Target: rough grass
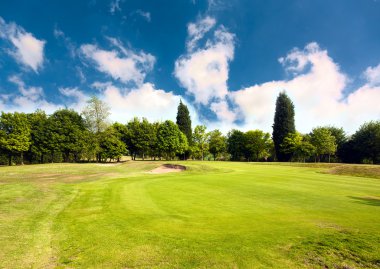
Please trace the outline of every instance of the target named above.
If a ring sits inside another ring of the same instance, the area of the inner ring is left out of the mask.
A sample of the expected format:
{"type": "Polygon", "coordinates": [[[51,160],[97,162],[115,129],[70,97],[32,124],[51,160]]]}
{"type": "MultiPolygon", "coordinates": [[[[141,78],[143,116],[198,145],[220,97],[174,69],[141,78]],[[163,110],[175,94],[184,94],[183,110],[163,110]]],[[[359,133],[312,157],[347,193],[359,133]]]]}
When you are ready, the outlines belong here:
{"type": "Polygon", "coordinates": [[[302,167],[306,167],[318,169],[323,173],[326,173],[338,175],[346,175],[351,176],[364,177],[375,178],[380,179],[380,165],[353,164],[329,163],[297,163],[288,162],[284,163],[256,163],[256,165],[262,164],[265,165],[278,165],[285,166],[302,167]]]}
{"type": "Polygon", "coordinates": [[[178,162],[188,168],[182,173],[153,175],[145,172],[164,164],[160,162],[129,161],[120,165],[74,164],[53,164],[0,168],[0,268],[338,268],[380,268],[380,181],[372,176],[375,166],[344,166],[343,176],[320,172],[341,167],[324,166],[213,162],[178,162]],[[359,177],[346,175],[352,171],[358,171],[358,167],[366,167],[368,177],[361,173],[359,177]]]}
{"type": "Polygon", "coordinates": [[[328,173],[340,175],[348,175],[362,177],[367,177],[380,179],[380,167],[378,164],[377,166],[373,165],[342,165],[331,168],[327,171],[328,173]]]}

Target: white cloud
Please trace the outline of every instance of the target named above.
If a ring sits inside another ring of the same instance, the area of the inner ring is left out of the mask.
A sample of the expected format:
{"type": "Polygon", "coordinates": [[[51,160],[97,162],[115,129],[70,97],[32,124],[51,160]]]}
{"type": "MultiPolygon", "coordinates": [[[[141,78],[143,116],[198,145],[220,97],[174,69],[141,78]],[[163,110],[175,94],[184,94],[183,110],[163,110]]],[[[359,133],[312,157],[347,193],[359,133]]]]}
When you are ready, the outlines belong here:
{"type": "Polygon", "coordinates": [[[73,58],[76,57],[77,53],[77,50],[75,45],[71,40],[69,37],[67,37],[63,31],[59,29],[55,26],[53,33],[55,38],[58,40],[62,40],[65,46],[69,52],[71,57],[73,58]]]}
{"type": "Polygon", "coordinates": [[[188,51],[193,51],[196,46],[198,41],[203,38],[205,34],[211,30],[215,25],[216,24],[216,20],[215,19],[208,16],[204,17],[206,18],[199,18],[197,22],[195,23],[189,23],[187,27],[188,29],[188,36],[187,47],[188,51]]]}
{"type": "Polygon", "coordinates": [[[108,38],[113,46],[114,46],[119,50],[104,50],[99,48],[95,45],[89,44],[82,45],[80,49],[84,56],[89,60],[95,63],[98,70],[109,75],[115,80],[119,80],[124,83],[133,82],[137,84],[142,84],[147,73],[152,70],[155,62],[155,57],[150,54],[143,52],[135,52],[122,46],[121,42],[116,39],[108,38]]]}
{"type": "MultiPolygon", "coordinates": [[[[343,126],[348,132],[353,133],[364,121],[380,119],[380,107],[376,104],[380,98],[380,87],[375,87],[371,84],[376,76],[370,76],[369,83],[346,96],[342,95],[348,84],[349,78],[341,71],[339,67],[328,55],[327,50],[321,49],[317,43],[310,43],[302,50],[295,48],[285,57],[280,60],[286,70],[296,73],[293,79],[288,80],[268,82],[239,90],[235,92],[230,92],[231,98],[238,107],[239,111],[245,118],[244,129],[251,129],[256,128],[271,132],[275,108],[275,101],[280,91],[285,90],[292,100],[295,106],[295,117],[297,129],[302,132],[309,132],[314,127],[321,125],[330,125],[343,126]],[[310,69],[304,70],[309,65],[310,69]]],[[[369,68],[367,73],[373,74],[373,68],[369,68]]]]}
{"type": "Polygon", "coordinates": [[[77,72],[76,73],[82,84],[86,82],[86,77],[83,72],[81,68],[77,66],[76,68],[75,68],[77,72]]]}
{"type": "Polygon", "coordinates": [[[292,75],[292,79],[267,82],[235,91],[228,89],[227,83],[229,76],[229,64],[234,58],[234,35],[229,32],[222,26],[214,30],[214,37],[207,39],[204,47],[199,47],[198,43],[215,25],[215,20],[208,18],[188,25],[188,52],[176,61],[174,74],[179,81],[180,85],[186,89],[187,93],[194,96],[196,105],[200,104],[206,106],[217,115],[218,121],[206,122],[209,127],[221,129],[225,132],[232,128],[238,128],[244,130],[261,129],[271,133],[274,115],[276,98],[281,91],[285,90],[295,105],[296,116],[295,117],[297,129],[302,132],[309,132],[314,127],[321,125],[331,125],[342,126],[350,133],[354,132],[364,121],[380,119],[380,108],[377,104],[380,99],[380,65],[373,67],[368,67],[364,73],[367,83],[347,96],[344,93],[351,79],[342,72],[339,66],[328,54],[327,50],[321,49],[318,43],[312,42],[306,45],[304,49],[295,48],[278,60],[287,72],[292,75]],[[237,120],[244,121],[242,125],[237,126],[237,120]]]}
{"type": "Polygon", "coordinates": [[[148,22],[151,22],[151,13],[149,12],[147,12],[139,9],[134,12],[139,15],[143,18],[148,22]]]}
{"type": "Polygon", "coordinates": [[[69,99],[68,105],[60,104],[55,103],[47,101],[43,90],[41,87],[27,86],[23,80],[17,75],[14,75],[8,78],[9,81],[17,86],[19,92],[14,92],[11,94],[4,95],[0,95],[0,110],[7,112],[11,112],[15,111],[19,112],[30,113],[40,109],[44,110],[48,114],[50,114],[61,108],[66,107],[73,109],[80,112],[85,105],[89,97],[77,88],[59,88],[59,91],[63,97],[69,99]]]}
{"type": "Polygon", "coordinates": [[[228,103],[226,100],[221,100],[223,101],[214,102],[210,104],[210,109],[217,115],[220,120],[225,122],[229,124],[231,124],[235,121],[237,117],[236,113],[230,110],[228,103]]]}
{"type": "MultiPolygon", "coordinates": [[[[166,92],[160,89],[156,89],[154,85],[150,83],[144,83],[139,87],[131,90],[124,88],[120,88],[115,86],[110,83],[96,83],[95,87],[104,89],[100,97],[111,106],[111,120],[125,123],[134,117],[145,117],[151,121],[163,121],[169,119],[175,121],[178,105],[181,97],[170,92],[166,92]]],[[[198,118],[194,109],[187,103],[193,120],[196,124],[198,118]]]]}
{"type": "Polygon", "coordinates": [[[186,89],[187,93],[193,95],[196,103],[209,107],[217,116],[220,120],[232,123],[236,118],[235,113],[229,109],[228,100],[228,91],[227,82],[229,74],[229,62],[234,58],[234,35],[229,32],[222,26],[215,30],[211,39],[207,39],[204,47],[198,48],[193,47],[200,38],[215,25],[215,20],[207,16],[205,19],[200,19],[196,24],[189,24],[188,28],[189,40],[187,44],[189,49],[188,53],[182,56],[176,61],[174,74],[179,81],[182,87],[186,89]]]}
{"type": "Polygon", "coordinates": [[[110,13],[113,14],[117,11],[121,11],[121,9],[120,4],[121,0],[112,0],[110,4],[110,13]]]}
{"type": "Polygon", "coordinates": [[[0,100],[1,110],[8,111],[16,111],[29,113],[35,111],[36,109],[40,109],[44,110],[48,113],[51,113],[60,107],[55,104],[48,102],[45,98],[43,89],[40,87],[26,86],[23,80],[18,76],[15,75],[8,78],[9,81],[16,85],[18,89],[18,93],[16,92],[6,96],[1,96],[0,100]]]}
{"type": "Polygon", "coordinates": [[[233,35],[229,33],[224,29],[220,29],[215,32],[213,40],[207,42],[206,47],[180,57],[175,64],[175,69],[174,73],[182,86],[186,89],[188,93],[193,94],[197,103],[207,105],[212,98],[224,98],[228,92],[227,88],[228,72],[228,63],[233,59],[234,51],[233,35]]]}
{"type": "Polygon", "coordinates": [[[81,91],[77,87],[71,88],[65,88],[61,87],[60,89],[59,87],[59,92],[65,97],[70,98],[71,100],[69,108],[71,108],[75,110],[80,113],[86,105],[87,100],[90,98],[90,97],[81,91]]]}
{"type": "Polygon", "coordinates": [[[283,57],[279,58],[279,62],[283,65],[286,71],[291,72],[295,74],[297,74],[305,70],[306,66],[310,63],[308,56],[314,53],[320,51],[319,46],[316,42],[312,42],[307,45],[306,46],[304,50],[299,50],[298,48],[294,48],[286,57],[283,57]]]}
{"type": "Polygon", "coordinates": [[[17,61],[25,66],[30,68],[36,72],[42,67],[44,59],[44,48],[46,41],[35,38],[31,33],[27,32],[21,27],[12,22],[8,24],[0,17],[0,38],[7,40],[14,46],[8,53],[17,60],[17,61]]]}
{"type": "Polygon", "coordinates": [[[18,76],[14,75],[14,76],[9,77],[9,81],[13,83],[18,86],[19,92],[21,93],[22,97],[29,99],[31,101],[36,101],[44,97],[44,93],[42,88],[40,87],[26,87],[25,84],[18,76]]]}
{"type": "Polygon", "coordinates": [[[380,84],[380,64],[375,67],[369,67],[365,70],[364,75],[370,85],[375,86],[379,86],[380,84]]]}

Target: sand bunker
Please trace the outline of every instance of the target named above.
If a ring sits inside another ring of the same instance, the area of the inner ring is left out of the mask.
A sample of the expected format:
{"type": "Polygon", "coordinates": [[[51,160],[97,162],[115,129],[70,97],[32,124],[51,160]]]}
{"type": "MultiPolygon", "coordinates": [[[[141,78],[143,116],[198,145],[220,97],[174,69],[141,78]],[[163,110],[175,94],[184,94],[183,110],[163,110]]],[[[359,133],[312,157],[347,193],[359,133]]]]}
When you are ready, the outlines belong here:
{"type": "Polygon", "coordinates": [[[170,164],[165,164],[152,170],[148,173],[157,174],[169,173],[176,172],[180,172],[186,170],[186,167],[182,165],[170,164]]]}

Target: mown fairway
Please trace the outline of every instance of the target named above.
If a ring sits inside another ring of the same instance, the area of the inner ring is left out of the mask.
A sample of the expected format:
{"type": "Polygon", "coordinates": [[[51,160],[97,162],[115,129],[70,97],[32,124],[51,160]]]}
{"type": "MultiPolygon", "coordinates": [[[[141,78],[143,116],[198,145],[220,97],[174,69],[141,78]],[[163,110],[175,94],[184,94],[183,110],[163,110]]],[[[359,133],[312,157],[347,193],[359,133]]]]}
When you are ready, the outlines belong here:
{"type": "Polygon", "coordinates": [[[215,162],[184,162],[189,169],[185,172],[168,174],[150,174],[146,172],[163,163],[157,162],[130,161],[120,165],[78,164],[53,164],[0,168],[0,268],[193,268],[328,268],[380,268],[380,179],[321,173],[327,168],[288,165],[215,162]]]}

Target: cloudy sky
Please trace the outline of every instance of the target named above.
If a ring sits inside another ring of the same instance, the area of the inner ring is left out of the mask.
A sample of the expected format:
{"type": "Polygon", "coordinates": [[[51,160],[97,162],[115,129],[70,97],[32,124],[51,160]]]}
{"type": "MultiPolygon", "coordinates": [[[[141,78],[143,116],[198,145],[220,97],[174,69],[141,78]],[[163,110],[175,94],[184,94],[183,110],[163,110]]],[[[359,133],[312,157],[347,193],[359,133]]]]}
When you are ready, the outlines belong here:
{"type": "Polygon", "coordinates": [[[316,126],[331,125],[343,127],[351,134],[365,121],[380,120],[380,0],[290,0],[286,1],[270,0],[110,0],[22,1],[0,1],[0,110],[31,112],[39,108],[51,113],[58,108],[67,107],[81,111],[89,96],[97,95],[112,107],[112,120],[124,123],[135,116],[156,120],[174,119],[180,98],[189,106],[194,124],[206,124],[209,129],[219,128],[225,132],[232,128],[247,129],[260,129],[271,132],[276,98],[280,91],[286,91],[295,105],[297,130],[306,133],[316,126]]]}

